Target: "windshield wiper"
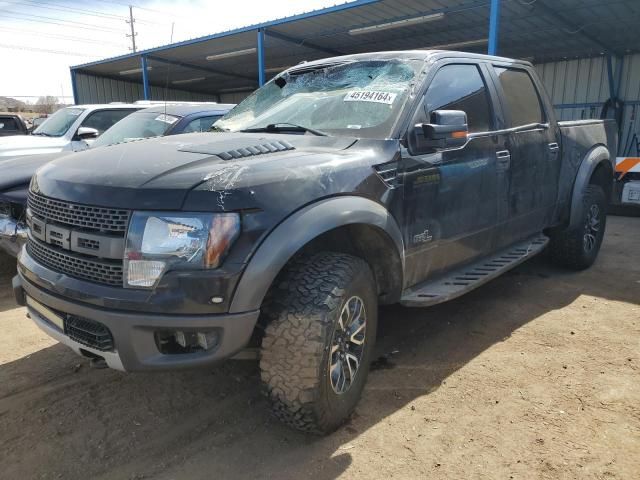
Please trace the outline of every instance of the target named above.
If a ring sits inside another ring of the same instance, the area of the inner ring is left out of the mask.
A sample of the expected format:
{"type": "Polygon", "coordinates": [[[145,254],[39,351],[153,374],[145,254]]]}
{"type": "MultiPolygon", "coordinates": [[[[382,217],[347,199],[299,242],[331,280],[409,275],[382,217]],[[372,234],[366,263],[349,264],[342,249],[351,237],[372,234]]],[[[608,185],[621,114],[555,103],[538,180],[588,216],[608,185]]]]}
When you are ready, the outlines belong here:
{"type": "Polygon", "coordinates": [[[49,134],[44,132],[35,132],[37,133],[32,133],[32,135],[35,135],[42,136],[50,137],[53,136],[49,134]]]}
{"type": "Polygon", "coordinates": [[[248,128],[240,131],[245,133],[260,132],[269,132],[292,131],[308,132],[318,136],[328,136],[328,134],[319,130],[291,123],[285,122],[279,122],[277,123],[269,124],[265,127],[248,128]]]}

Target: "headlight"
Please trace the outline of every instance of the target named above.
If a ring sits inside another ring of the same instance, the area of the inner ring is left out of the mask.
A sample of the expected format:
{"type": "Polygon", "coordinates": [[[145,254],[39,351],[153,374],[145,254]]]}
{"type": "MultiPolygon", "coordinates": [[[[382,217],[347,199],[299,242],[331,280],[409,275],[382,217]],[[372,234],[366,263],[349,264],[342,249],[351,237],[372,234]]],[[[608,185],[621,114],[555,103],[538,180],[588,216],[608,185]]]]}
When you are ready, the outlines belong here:
{"type": "Polygon", "coordinates": [[[240,232],[240,216],[235,213],[211,214],[187,214],[172,212],[133,212],[127,236],[124,262],[126,287],[153,288],[164,273],[170,270],[217,268],[240,232]]]}

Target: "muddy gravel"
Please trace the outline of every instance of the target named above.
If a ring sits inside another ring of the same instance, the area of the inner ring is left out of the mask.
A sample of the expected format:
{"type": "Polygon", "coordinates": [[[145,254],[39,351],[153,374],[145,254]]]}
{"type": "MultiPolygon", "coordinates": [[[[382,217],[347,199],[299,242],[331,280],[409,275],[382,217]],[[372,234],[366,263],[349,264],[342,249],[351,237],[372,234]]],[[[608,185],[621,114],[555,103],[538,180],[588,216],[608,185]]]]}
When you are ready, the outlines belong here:
{"type": "Polygon", "coordinates": [[[429,309],[383,308],[376,357],[365,393],[350,423],[329,437],[320,438],[292,432],[272,418],[260,390],[257,364],[249,361],[229,362],[211,369],[177,373],[132,374],[90,369],[86,362],[39,331],[13,303],[9,280],[16,265],[1,257],[0,261],[0,479],[229,479],[252,478],[297,479],[305,478],[588,479],[640,479],[640,218],[611,217],[601,255],[592,269],[577,274],[552,267],[539,257],[460,299],[429,309]]]}

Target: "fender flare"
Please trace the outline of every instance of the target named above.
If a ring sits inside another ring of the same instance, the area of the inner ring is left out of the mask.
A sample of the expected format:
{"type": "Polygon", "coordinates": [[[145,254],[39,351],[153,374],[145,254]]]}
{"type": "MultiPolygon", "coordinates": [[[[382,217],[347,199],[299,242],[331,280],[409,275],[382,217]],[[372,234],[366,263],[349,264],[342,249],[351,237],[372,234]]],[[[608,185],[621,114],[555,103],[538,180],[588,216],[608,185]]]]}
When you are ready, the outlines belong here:
{"type": "Polygon", "coordinates": [[[588,152],[584,159],[583,159],[577,172],[572,193],[571,202],[570,218],[568,228],[571,229],[578,227],[583,214],[583,208],[582,197],[585,188],[589,185],[589,181],[598,166],[606,162],[612,169],[609,149],[602,145],[598,145],[588,152]]]}
{"type": "Polygon", "coordinates": [[[313,203],[295,212],[270,232],[251,258],[237,285],[229,311],[231,313],[244,312],[259,309],[265,296],[273,281],[292,256],[305,245],[318,236],[335,228],[355,224],[365,224],[376,227],[387,233],[395,245],[404,268],[404,245],[401,232],[396,221],[382,205],[363,197],[349,196],[339,196],[330,198],[313,203]]]}

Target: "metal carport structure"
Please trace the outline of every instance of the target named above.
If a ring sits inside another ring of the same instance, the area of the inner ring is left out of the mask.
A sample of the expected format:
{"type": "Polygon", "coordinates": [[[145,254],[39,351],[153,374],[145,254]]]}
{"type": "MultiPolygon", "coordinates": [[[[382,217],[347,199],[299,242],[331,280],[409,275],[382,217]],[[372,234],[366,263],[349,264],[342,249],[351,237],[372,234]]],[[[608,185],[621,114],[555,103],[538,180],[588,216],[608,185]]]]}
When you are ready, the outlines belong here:
{"type": "Polygon", "coordinates": [[[636,0],[461,0],[357,0],[327,8],[72,67],[71,72],[75,103],[130,101],[139,99],[206,100],[236,102],[282,70],[303,61],[337,55],[382,50],[398,50],[427,48],[464,50],[528,59],[537,65],[555,104],[564,119],[597,116],[606,102],[625,123],[635,119],[635,108],[640,102],[640,39],[634,30],[640,19],[640,3],[636,0]]]}

